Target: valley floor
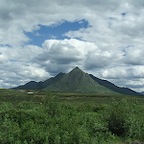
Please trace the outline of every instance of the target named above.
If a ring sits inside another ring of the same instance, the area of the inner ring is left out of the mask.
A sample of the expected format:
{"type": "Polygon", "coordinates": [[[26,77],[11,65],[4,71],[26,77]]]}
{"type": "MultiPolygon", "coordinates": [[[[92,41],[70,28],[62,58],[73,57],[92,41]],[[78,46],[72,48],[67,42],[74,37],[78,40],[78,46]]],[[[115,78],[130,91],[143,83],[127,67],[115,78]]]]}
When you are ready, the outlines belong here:
{"type": "Polygon", "coordinates": [[[34,143],[43,144],[107,144],[142,144],[144,141],[144,97],[128,96],[121,95],[117,96],[113,95],[109,96],[105,95],[86,94],[64,93],[46,93],[42,91],[37,91],[29,94],[25,91],[7,90],[0,90],[0,143],[5,144],[36,144],[34,143]]]}

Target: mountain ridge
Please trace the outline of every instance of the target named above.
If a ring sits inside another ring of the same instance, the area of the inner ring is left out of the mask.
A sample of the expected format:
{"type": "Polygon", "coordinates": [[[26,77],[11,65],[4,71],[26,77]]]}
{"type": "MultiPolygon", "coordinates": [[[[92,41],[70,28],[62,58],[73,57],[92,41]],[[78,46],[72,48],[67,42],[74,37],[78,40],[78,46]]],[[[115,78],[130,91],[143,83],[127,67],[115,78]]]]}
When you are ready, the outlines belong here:
{"type": "Polygon", "coordinates": [[[141,95],[139,93],[135,91],[130,89],[130,88],[123,87],[119,87],[112,83],[106,80],[103,80],[96,77],[91,74],[89,74],[91,78],[98,82],[99,84],[103,85],[108,88],[114,91],[122,94],[131,95],[141,95]]]}
{"type": "Polygon", "coordinates": [[[117,94],[136,95],[140,95],[139,93],[132,90],[128,88],[125,88],[119,87],[110,82],[109,81],[100,79],[96,77],[91,74],[86,73],[79,68],[80,67],[76,67],[73,69],[68,73],[62,73],[62,72],[58,74],[54,77],[52,77],[42,82],[37,82],[33,81],[29,82],[24,85],[16,87],[15,89],[32,90],[39,90],[41,89],[49,91],[68,92],[85,93],[89,93],[108,94],[113,93],[117,94]]]}

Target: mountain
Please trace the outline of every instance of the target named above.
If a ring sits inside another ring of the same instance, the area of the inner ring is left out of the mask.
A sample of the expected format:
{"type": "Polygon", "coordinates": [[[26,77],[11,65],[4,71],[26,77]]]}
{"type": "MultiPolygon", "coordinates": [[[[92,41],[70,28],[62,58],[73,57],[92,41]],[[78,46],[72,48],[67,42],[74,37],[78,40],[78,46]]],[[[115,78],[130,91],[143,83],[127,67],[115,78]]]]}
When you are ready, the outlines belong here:
{"type": "Polygon", "coordinates": [[[90,77],[101,85],[105,86],[106,88],[111,89],[111,90],[116,92],[119,93],[127,95],[140,95],[140,93],[134,91],[128,88],[123,87],[119,87],[110,82],[109,81],[100,79],[90,74],[90,77]]]}
{"type": "Polygon", "coordinates": [[[43,89],[52,84],[55,83],[55,82],[60,80],[65,74],[64,73],[60,73],[54,77],[51,78],[43,82],[42,81],[42,85],[41,89],[43,89]]]}
{"type": "Polygon", "coordinates": [[[63,92],[69,92],[86,93],[99,93],[104,94],[111,93],[113,92],[109,89],[99,84],[92,79],[89,75],[90,74],[88,74],[84,72],[80,69],[77,67],[75,68],[71,71],[68,73],[64,75],[63,76],[60,80],[56,81],[50,85],[45,88],[45,90],[49,90],[63,92]]]}
{"type": "Polygon", "coordinates": [[[27,83],[24,85],[19,86],[13,89],[31,90],[37,90],[46,88],[47,86],[55,82],[56,81],[58,81],[64,74],[65,73],[60,73],[54,77],[51,78],[46,80],[43,82],[39,82],[31,81],[27,83]]]}
{"type": "Polygon", "coordinates": [[[17,89],[30,90],[35,90],[39,89],[40,85],[41,87],[41,82],[29,81],[31,82],[29,82],[24,85],[19,86],[13,89],[17,89]]]}
{"type": "Polygon", "coordinates": [[[32,81],[22,86],[18,86],[18,87],[14,89],[34,90],[37,90],[42,89],[48,91],[68,92],[84,93],[88,93],[107,94],[116,94],[121,93],[119,94],[134,95],[138,95],[140,94],[128,88],[123,88],[119,87],[108,81],[100,79],[90,74],[84,72],[80,69],[77,67],[76,67],[68,73],[67,74],[63,73],[60,73],[54,77],[50,78],[43,82],[36,82],[32,81]]]}

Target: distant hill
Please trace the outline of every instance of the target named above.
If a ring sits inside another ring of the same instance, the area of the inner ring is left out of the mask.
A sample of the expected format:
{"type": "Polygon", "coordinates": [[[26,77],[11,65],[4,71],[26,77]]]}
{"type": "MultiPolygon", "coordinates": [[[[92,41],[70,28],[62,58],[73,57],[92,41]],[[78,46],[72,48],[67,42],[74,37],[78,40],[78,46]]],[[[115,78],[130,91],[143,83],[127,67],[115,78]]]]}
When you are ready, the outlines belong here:
{"type": "Polygon", "coordinates": [[[64,74],[65,73],[60,73],[54,77],[51,78],[46,80],[43,82],[39,82],[31,81],[27,83],[24,85],[19,86],[13,89],[31,90],[38,90],[46,88],[46,87],[60,79],[64,74]]]}
{"type": "Polygon", "coordinates": [[[29,81],[31,82],[29,82],[24,85],[19,86],[13,89],[17,89],[28,90],[35,90],[39,89],[40,85],[41,87],[41,82],[29,81]]]}
{"type": "Polygon", "coordinates": [[[140,94],[128,88],[123,88],[119,87],[108,81],[100,79],[90,74],[84,72],[80,69],[77,67],[76,67],[68,73],[67,74],[63,73],[60,73],[54,77],[50,78],[43,82],[36,82],[32,81],[25,84],[26,85],[19,86],[16,88],[15,89],[33,90],[37,90],[41,89],[49,91],[68,92],[87,93],[107,94],[116,94],[121,93],[119,94],[134,95],[140,95],[140,94]]]}
{"type": "Polygon", "coordinates": [[[108,89],[112,89],[111,90],[116,92],[119,93],[127,95],[140,95],[140,93],[134,91],[128,88],[120,87],[117,86],[110,82],[109,81],[100,79],[90,74],[90,77],[101,85],[102,85],[108,88],[108,89]]]}

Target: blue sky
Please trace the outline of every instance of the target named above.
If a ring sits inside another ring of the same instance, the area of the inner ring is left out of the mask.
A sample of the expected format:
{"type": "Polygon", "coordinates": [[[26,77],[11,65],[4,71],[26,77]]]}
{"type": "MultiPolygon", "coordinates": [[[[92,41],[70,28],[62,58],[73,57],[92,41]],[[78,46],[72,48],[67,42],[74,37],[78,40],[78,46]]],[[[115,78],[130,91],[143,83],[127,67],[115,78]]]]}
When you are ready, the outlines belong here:
{"type": "Polygon", "coordinates": [[[72,22],[67,21],[63,21],[62,23],[54,25],[49,26],[39,25],[39,29],[35,31],[31,32],[30,32],[25,33],[29,38],[30,39],[29,44],[37,45],[38,46],[42,46],[42,44],[45,40],[50,39],[59,39],[59,40],[67,38],[68,37],[64,35],[64,34],[70,31],[77,31],[82,28],[88,28],[89,26],[88,21],[84,20],[81,20],[72,22]]]}

